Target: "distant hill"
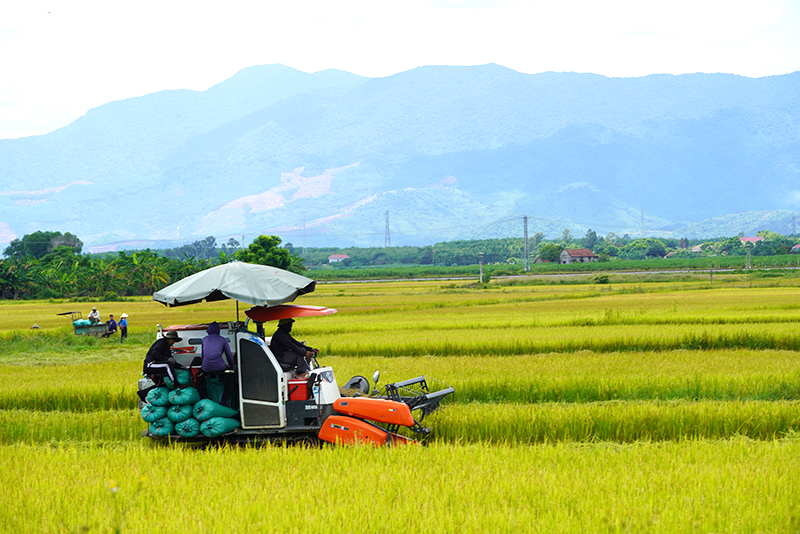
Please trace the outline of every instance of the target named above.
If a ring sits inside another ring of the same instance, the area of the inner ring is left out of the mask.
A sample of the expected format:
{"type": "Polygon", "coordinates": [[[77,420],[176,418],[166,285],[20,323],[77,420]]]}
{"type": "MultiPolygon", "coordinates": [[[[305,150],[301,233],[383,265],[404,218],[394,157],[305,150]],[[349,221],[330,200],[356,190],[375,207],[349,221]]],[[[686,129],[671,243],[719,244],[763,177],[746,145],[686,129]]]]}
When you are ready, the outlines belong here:
{"type": "Polygon", "coordinates": [[[123,246],[127,242],[172,246],[212,235],[219,239],[275,233],[299,246],[383,245],[387,210],[392,244],[426,244],[449,239],[521,236],[523,215],[528,215],[528,230],[556,237],[565,228],[580,236],[590,228],[605,233],[709,237],[768,229],[788,234],[800,196],[800,73],[754,79],[724,74],[656,75],[637,78],[611,78],[590,74],[560,73],[522,74],[497,65],[470,67],[425,67],[375,80],[333,70],[307,74],[279,64],[248,68],[205,91],[165,91],[99,106],[68,126],[42,136],[0,141],[0,243],[37,230],[70,231],[89,246],[123,246]]]}

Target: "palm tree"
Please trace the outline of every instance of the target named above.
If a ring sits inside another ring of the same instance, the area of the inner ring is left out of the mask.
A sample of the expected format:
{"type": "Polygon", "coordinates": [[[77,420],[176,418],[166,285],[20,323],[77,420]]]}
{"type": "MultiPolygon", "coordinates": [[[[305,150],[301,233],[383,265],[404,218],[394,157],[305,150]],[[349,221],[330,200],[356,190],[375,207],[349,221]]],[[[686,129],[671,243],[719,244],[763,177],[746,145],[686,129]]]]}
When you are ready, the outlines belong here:
{"type": "Polygon", "coordinates": [[[30,296],[33,290],[37,286],[38,274],[33,268],[32,262],[28,257],[16,258],[12,257],[4,260],[0,260],[0,297],[18,300],[23,296],[30,296]]]}

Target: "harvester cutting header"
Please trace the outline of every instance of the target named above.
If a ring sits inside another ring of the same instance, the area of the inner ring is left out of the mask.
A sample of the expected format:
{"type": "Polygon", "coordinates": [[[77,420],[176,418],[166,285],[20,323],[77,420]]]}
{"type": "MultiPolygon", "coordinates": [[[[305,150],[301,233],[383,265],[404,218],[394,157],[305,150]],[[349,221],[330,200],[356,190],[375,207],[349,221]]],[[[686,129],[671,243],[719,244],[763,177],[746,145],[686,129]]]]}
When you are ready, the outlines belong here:
{"type": "Polygon", "coordinates": [[[300,295],[313,292],[316,282],[308,278],[272,267],[235,262],[211,268],[181,280],[154,294],[154,300],[173,306],[231,298],[237,301],[237,320],[158,327],[156,345],[169,345],[172,357],[165,365],[144,365],[144,376],[139,382],[143,418],[151,425],[143,434],[155,439],[201,442],[219,440],[251,442],[266,441],[326,441],[336,443],[372,443],[378,445],[404,443],[415,440],[398,434],[400,427],[407,427],[416,435],[423,435],[430,431],[419,422],[439,406],[440,401],[455,390],[446,384],[434,389],[424,376],[386,385],[380,393],[377,388],[379,373],[373,375],[373,389],[370,393],[370,382],[363,376],[352,377],[340,391],[332,368],[319,366],[316,350],[305,346],[305,362],[292,362],[282,354],[273,354],[276,343],[265,335],[265,322],[280,321],[286,325],[291,319],[337,313],[331,308],[287,304],[300,295]],[[203,346],[210,355],[210,344],[202,342],[212,330],[228,342],[233,368],[214,372],[203,371],[203,346]],[[245,312],[247,321],[239,322],[239,301],[254,305],[245,312]]]}

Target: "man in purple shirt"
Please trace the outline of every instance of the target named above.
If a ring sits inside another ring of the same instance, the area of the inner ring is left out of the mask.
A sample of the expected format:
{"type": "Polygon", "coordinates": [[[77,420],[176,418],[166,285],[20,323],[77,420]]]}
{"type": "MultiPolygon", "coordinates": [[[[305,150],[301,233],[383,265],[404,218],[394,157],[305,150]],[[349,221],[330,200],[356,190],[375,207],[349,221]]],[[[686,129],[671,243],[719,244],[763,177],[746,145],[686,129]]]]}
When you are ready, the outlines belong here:
{"type": "MultiPolygon", "coordinates": [[[[235,374],[225,372],[229,365],[231,369],[235,369],[235,365],[227,338],[220,335],[220,325],[215,321],[210,324],[207,329],[207,335],[203,338],[201,346],[202,358],[201,369],[206,379],[210,376],[214,376],[224,382],[224,391],[222,396],[221,403],[227,406],[235,383],[235,374]]],[[[207,398],[206,384],[204,379],[198,382],[200,395],[207,398]]]]}

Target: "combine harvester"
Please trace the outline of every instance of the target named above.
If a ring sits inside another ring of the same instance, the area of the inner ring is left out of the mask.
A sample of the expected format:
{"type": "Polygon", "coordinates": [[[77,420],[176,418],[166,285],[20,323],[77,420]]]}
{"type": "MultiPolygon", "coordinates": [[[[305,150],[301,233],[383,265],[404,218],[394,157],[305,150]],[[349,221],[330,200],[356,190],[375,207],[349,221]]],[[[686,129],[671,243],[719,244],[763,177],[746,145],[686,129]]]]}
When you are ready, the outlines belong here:
{"type": "MultiPolygon", "coordinates": [[[[431,431],[419,422],[436,409],[443,398],[455,391],[447,384],[433,391],[424,376],[385,385],[383,393],[378,391],[379,371],[373,375],[374,388],[371,394],[369,381],[363,376],[352,377],[344,386],[345,393],[354,396],[343,396],[331,367],[321,367],[314,357],[307,381],[293,379],[294,369],[281,365],[269,349],[270,338],[265,336],[264,323],[281,319],[333,314],[337,311],[330,308],[284,304],[303,294],[313,291],[315,282],[307,278],[275,268],[235,262],[212,268],[184,279],[154,294],[154,299],[171,306],[228,298],[237,299],[237,321],[220,322],[221,334],[228,339],[234,356],[238,389],[232,408],[236,410],[237,429],[220,433],[213,429],[214,417],[204,423],[203,432],[186,433],[154,431],[153,423],[143,434],[154,439],[195,442],[233,441],[238,442],[287,441],[344,443],[371,443],[375,445],[405,444],[417,440],[398,434],[400,427],[407,427],[417,438],[431,431]],[[263,295],[246,295],[225,289],[225,278],[232,278],[238,290],[248,286],[240,281],[244,269],[260,271],[268,269],[271,276],[291,277],[294,289],[277,298],[263,295]],[[214,270],[226,271],[221,280],[213,279],[199,294],[186,290],[186,281],[214,270]],[[257,304],[245,312],[248,318],[245,323],[238,321],[238,301],[257,304]],[[175,287],[183,297],[175,297],[175,287]]],[[[158,326],[157,339],[169,331],[176,331],[182,340],[172,347],[175,360],[190,372],[185,376],[196,375],[201,363],[201,346],[208,324],[158,326]]],[[[140,391],[154,385],[148,377],[139,380],[140,391]]],[[[193,405],[195,414],[210,406],[202,400],[193,405]]],[[[152,406],[143,406],[143,415],[158,410],[152,406]]],[[[181,398],[180,389],[170,397],[181,398]]],[[[171,411],[180,411],[180,405],[173,405],[171,411]]]]}

